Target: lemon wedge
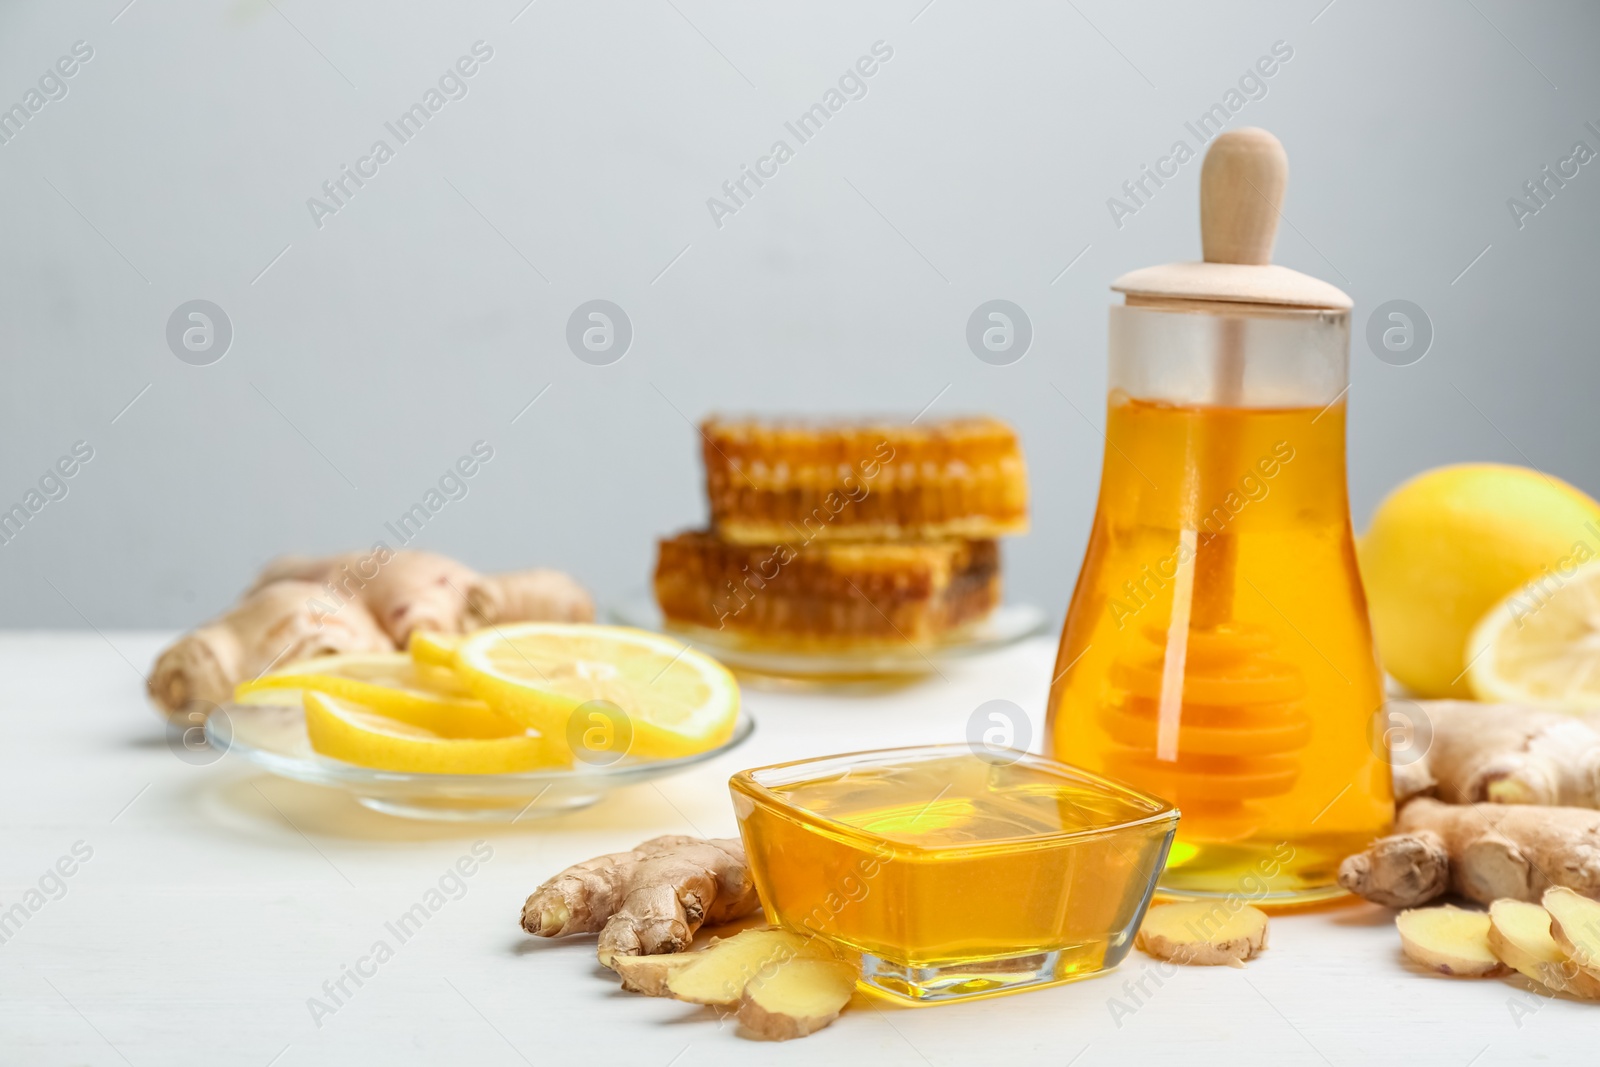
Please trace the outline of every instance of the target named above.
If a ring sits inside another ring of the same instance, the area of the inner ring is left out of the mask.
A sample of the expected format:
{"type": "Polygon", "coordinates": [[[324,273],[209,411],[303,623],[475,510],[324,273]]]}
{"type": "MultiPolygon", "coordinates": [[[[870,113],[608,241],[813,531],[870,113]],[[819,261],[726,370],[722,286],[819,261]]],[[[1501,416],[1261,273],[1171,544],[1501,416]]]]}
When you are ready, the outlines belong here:
{"type": "Polygon", "coordinates": [[[414,631],[409,638],[408,650],[412,661],[419,665],[450,669],[454,668],[456,651],[462,639],[459,635],[444,634],[420,631],[414,631]]]}
{"type": "Polygon", "coordinates": [[[631,628],[567,623],[525,623],[482,630],[464,639],[456,651],[456,671],[473,692],[501,714],[537,730],[558,744],[563,738],[577,756],[611,750],[642,759],[681,757],[716,747],[731,737],[740,708],[739,688],[732,674],[715,660],[666,636],[631,628]]]}
{"type": "Polygon", "coordinates": [[[1568,576],[1553,570],[1526,584],[1492,608],[1476,626],[1467,644],[1468,682],[1479,700],[1532,704],[1556,710],[1579,712],[1600,710],[1600,560],[1574,568],[1568,576]]]}
{"type": "Polygon", "coordinates": [[[542,738],[531,731],[520,730],[497,737],[447,736],[321,692],[307,689],[304,694],[305,721],[312,748],[320,754],[352,764],[396,772],[452,774],[492,774],[522,772],[560,763],[559,756],[549,751],[542,738]]]}
{"type": "Polygon", "coordinates": [[[495,713],[485,702],[474,697],[450,669],[416,663],[402,653],[338,654],[301,661],[237,686],[234,697],[239,703],[262,704],[298,703],[302,692],[313,690],[355,703],[366,709],[422,729],[446,736],[496,738],[521,730],[522,726],[495,713]]]}

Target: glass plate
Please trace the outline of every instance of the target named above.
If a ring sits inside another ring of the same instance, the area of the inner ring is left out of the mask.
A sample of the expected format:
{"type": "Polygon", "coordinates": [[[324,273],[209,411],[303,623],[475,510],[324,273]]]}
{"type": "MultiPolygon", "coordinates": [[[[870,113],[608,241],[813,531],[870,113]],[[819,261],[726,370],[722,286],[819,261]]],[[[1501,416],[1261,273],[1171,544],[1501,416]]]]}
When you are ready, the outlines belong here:
{"type": "Polygon", "coordinates": [[[614,789],[670,775],[710,760],[742,744],[756,729],[752,717],[742,712],[730,739],[717,748],[677,759],[637,762],[624,761],[606,766],[481,775],[411,773],[377,770],[321,756],[311,748],[301,707],[228,704],[208,718],[205,729],[207,741],[219,751],[231,751],[277,775],[302,782],[345,789],[364,807],[389,814],[419,819],[465,821],[514,821],[523,817],[542,817],[589,806],[614,789]]]}
{"type": "Polygon", "coordinates": [[[937,671],[939,664],[952,658],[996,650],[1016,644],[1043,631],[1047,620],[1043,609],[1033,605],[1005,605],[995,610],[989,617],[952,635],[948,640],[920,647],[906,640],[903,644],[837,651],[777,650],[753,645],[746,640],[714,629],[666,623],[650,594],[641,592],[612,608],[610,614],[620,624],[668,633],[713,657],[759,687],[764,681],[778,685],[841,686],[908,681],[937,671]]]}

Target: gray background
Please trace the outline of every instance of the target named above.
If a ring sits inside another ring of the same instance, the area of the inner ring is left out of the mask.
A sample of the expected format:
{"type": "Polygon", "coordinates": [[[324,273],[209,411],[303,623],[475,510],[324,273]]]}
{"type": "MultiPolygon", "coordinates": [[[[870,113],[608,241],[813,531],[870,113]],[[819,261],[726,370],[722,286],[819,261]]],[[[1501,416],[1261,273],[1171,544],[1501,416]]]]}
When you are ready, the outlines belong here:
{"type": "Polygon", "coordinates": [[[568,567],[609,601],[645,584],[655,535],[702,521],[696,436],[686,420],[723,412],[993,412],[1020,427],[1031,467],[1035,529],[1009,546],[1011,596],[1063,610],[1086,540],[1099,472],[1108,281],[1128,268],[1197,256],[1197,160],[1118,230],[1105,201],[1159,155],[1279,39],[1295,53],[1229,124],[1268,126],[1284,140],[1293,166],[1277,260],[1342,285],[1355,299],[1350,460],[1356,522],[1403,476],[1466,458],[1532,463],[1596,492],[1595,248],[1600,245],[1600,162],[1592,163],[1519,231],[1505,201],[1600,122],[1600,7],[1576,2],[1008,3],[831,0],[783,5],[677,0],[321,4],[303,0],[102,0],[0,6],[0,106],[10,106],[80,38],[96,55],[0,154],[0,333],[7,370],[0,411],[0,499],[8,506],[80,438],[96,456],[0,555],[0,626],[185,627],[223,607],[273,553],[367,547],[480,438],[496,456],[416,542],[492,571],[538,564],[568,567]],[[357,156],[479,38],[495,56],[337,215],[314,227],[305,200],[357,156]],[[880,38],[894,57],[737,215],[714,226],[705,200],[759,155],[880,38]],[[1365,315],[1390,298],[1416,301],[1435,324],[1433,350],[1414,366],[1386,366],[1365,347],[1365,315]],[[1031,352],[1011,367],[980,363],[963,340],[968,314],[993,297],[1023,306],[1036,331],[1031,352]],[[563,338],[573,308],[599,297],[625,307],[636,333],[625,359],[600,368],[574,358],[563,338]],[[224,307],[236,333],[228,355],[211,367],[180,363],[163,339],[172,309],[198,297],[224,307]]]}

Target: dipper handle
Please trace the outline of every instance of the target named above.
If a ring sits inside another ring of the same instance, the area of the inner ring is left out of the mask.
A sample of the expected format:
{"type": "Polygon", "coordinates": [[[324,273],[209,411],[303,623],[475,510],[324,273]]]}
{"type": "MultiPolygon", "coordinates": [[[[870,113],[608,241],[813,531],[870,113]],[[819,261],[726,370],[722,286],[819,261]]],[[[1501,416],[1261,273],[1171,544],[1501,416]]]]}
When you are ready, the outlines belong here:
{"type": "Polygon", "coordinates": [[[1201,176],[1201,222],[1203,257],[1206,262],[1258,265],[1270,264],[1287,180],[1288,162],[1282,144],[1269,132],[1260,128],[1250,127],[1224,132],[1213,141],[1203,161],[1201,176]]]}

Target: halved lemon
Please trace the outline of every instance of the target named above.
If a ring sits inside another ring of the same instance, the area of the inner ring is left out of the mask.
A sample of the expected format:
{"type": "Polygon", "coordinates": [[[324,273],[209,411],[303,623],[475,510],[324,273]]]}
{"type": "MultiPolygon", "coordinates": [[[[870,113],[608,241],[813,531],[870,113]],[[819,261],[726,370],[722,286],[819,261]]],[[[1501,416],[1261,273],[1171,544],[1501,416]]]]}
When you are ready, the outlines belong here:
{"type": "Polygon", "coordinates": [[[734,729],[740,706],[739,688],[732,674],[718,662],[670,637],[631,628],[567,623],[528,623],[489,628],[467,637],[456,650],[456,670],[473,692],[497,711],[550,737],[555,744],[564,737],[575,751],[619,748],[639,759],[674,758],[708,750],[726,741],[734,729]]]}
{"type": "Polygon", "coordinates": [[[521,725],[494,712],[485,702],[474,697],[450,669],[416,664],[402,653],[373,653],[326,656],[298,662],[236,687],[235,701],[250,704],[299,703],[301,692],[314,690],[358,704],[365,708],[422,729],[449,736],[496,738],[521,729],[521,725]]]}
{"type": "Polygon", "coordinates": [[[1466,648],[1468,683],[1479,700],[1533,704],[1557,710],[1577,712],[1600,710],[1600,560],[1574,568],[1568,576],[1551,570],[1500,601],[1476,626],[1466,648]]]}
{"type": "Polygon", "coordinates": [[[408,651],[413,662],[419,665],[454,669],[456,651],[462,639],[460,635],[418,631],[414,631],[409,638],[408,651]]]}
{"type": "Polygon", "coordinates": [[[307,689],[304,693],[305,722],[313,750],[325,756],[366,767],[399,772],[454,774],[492,774],[522,772],[561,763],[559,753],[552,753],[538,734],[525,730],[494,737],[447,736],[321,692],[307,689]]]}

